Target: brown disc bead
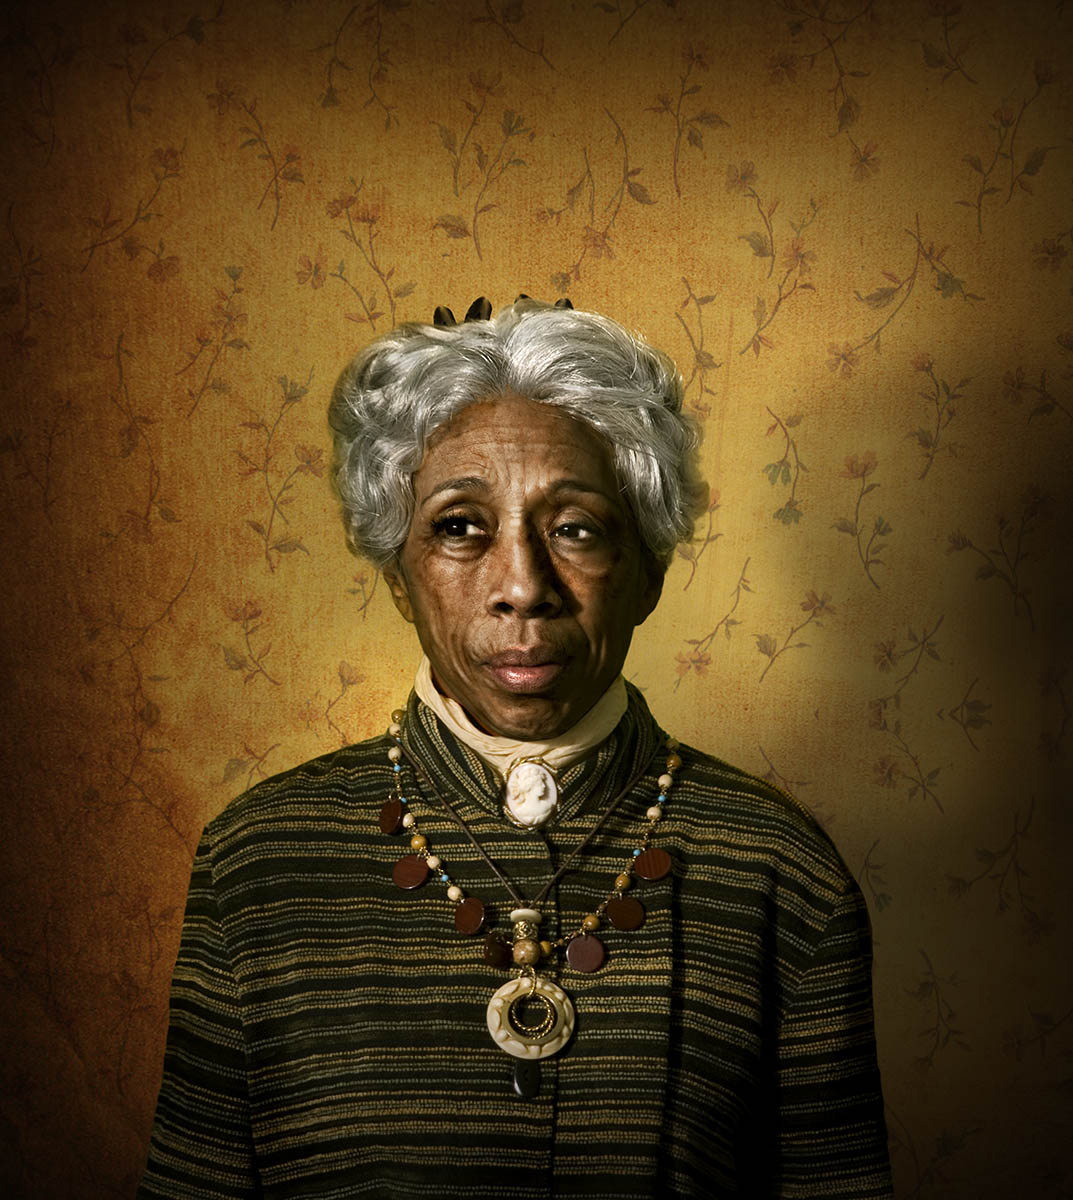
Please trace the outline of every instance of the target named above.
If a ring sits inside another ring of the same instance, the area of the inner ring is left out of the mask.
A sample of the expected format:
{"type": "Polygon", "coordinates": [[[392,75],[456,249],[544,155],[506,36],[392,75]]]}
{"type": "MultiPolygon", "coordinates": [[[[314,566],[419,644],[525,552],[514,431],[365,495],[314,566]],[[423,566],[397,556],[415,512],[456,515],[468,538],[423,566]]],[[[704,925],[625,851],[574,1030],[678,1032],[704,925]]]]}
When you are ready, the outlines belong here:
{"type": "Polygon", "coordinates": [[[646,914],[643,904],[635,898],[629,897],[618,897],[608,901],[605,912],[608,919],[615,928],[624,931],[631,931],[637,929],[643,924],[646,914]]]}
{"type": "Polygon", "coordinates": [[[672,861],[669,855],[663,850],[657,847],[647,849],[633,861],[635,873],[644,879],[651,881],[659,880],[668,874],[672,866],[672,861]]]}
{"type": "Polygon", "coordinates": [[[598,970],[605,960],[606,954],[605,947],[600,939],[590,934],[584,934],[573,937],[567,946],[566,955],[568,962],[573,969],[583,973],[590,973],[598,970]]]}
{"type": "Polygon", "coordinates": [[[511,948],[496,931],[490,931],[485,935],[484,946],[484,958],[486,963],[495,969],[504,970],[511,965],[511,948]]]}
{"type": "Polygon", "coordinates": [[[393,880],[398,888],[404,890],[412,890],[422,885],[427,879],[429,872],[425,859],[418,855],[408,855],[398,860],[392,871],[393,880]]]}
{"type": "Polygon", "coordinates": [[[454,912],[454,922],[458,932],[468,936],[480,931],[485,919],[485,911],[483,903],[477,898],[472,896],[464,899],[456,905],[454,912]]]}
{"type": "Polygon", "coordinates": [[[379,822],[382,833],[387,834],[394,834],[400,831],[403,813],[403,806],[397,798],[390,798],[385,802],[380,811],[379,822]]]}

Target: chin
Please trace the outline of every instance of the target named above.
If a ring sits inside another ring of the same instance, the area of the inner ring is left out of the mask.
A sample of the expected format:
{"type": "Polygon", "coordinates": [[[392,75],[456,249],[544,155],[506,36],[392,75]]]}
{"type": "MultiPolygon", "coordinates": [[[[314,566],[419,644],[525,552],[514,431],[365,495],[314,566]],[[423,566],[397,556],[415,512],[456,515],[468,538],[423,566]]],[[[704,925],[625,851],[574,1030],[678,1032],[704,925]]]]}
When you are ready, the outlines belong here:
{"type": "Polygon", "coordinates": [[[523,741],[544,741],[555,737],[569,729],[580,717],[550,701],[535,698],[531,701],[496,707],[486,712],[477,723],[495,735],[523,741]]]}

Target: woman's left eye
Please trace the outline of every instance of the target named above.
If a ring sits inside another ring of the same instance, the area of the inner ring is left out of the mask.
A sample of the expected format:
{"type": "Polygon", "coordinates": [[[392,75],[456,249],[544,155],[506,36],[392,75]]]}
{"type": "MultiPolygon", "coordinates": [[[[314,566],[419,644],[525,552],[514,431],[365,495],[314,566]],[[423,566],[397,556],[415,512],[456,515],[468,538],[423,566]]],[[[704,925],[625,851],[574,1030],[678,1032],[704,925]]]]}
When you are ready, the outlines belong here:
{"type": "Polygon", "coordinates": [[[554,528],[552,536],[558,538],[573,541],[582,541],[591,540],[598,536],[597,532],[593,527],[576,522],[565,522],[554,528]]]}

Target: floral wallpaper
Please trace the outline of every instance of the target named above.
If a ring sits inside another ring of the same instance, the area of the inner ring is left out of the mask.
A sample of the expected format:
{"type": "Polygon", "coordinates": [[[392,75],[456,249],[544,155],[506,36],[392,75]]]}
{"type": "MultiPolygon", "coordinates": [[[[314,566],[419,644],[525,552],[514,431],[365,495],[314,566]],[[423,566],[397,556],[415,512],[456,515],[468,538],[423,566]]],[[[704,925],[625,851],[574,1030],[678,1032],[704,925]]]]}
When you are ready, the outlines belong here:
{"type": "Polygon", "coordinates": [[[1073,983],[1070,972],[1071,522],[1073,426],[1073,12],[1060,0],[768,0],[714,4],[698,0],[102,0],[98,5],[45,0],[12,5],[1,23],[4,169],[0,210],[1,480],[4,546],[3,1098],[0,1161],[8,1196],[131,1196],[141,1169],[160,1070],[168,987],[192,854],[202,825],[250,783],[383,727],[408,690],[418,652],[374,568],[348,556],[327,480],[326,400],[338,370],[376,332],[486,294],[498,308],[522,292],[608,313],[674,355],[703,428],[710,503],[626,666],[669,731],[792,790],[832,834],[869,900],[875,932],[878,1029],[898,1197],[1072,1197],[1073,983]]]}

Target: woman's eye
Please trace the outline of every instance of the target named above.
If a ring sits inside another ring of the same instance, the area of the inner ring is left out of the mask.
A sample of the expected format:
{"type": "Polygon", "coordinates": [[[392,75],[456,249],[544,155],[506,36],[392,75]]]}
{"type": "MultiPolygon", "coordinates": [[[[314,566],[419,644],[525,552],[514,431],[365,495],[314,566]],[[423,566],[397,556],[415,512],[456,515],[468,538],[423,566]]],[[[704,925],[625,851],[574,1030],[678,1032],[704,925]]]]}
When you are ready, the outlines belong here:
{"type": "Polygon", "coordinates": [[[595,539],[598,535],[596,530],[589,526],[576,522],[564,522],[554,529],[553,536],[561,539],[580,542],[595,539]]]}
{"type": "Polygon", "coordinates": [[[475,523],[463,516],[445,516],[433,522],[433,530],[436,535],[449,540],[456,540],[479,535],[482,531],[475,523]]]}

